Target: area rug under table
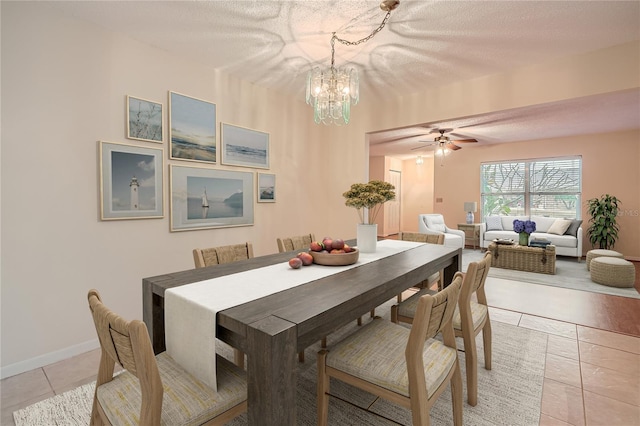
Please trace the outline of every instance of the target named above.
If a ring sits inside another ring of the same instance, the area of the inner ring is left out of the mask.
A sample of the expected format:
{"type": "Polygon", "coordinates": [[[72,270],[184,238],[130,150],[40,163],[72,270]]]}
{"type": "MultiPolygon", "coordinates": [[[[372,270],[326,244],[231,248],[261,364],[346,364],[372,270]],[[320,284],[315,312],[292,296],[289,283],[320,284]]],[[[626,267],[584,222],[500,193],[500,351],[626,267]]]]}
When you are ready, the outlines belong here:
{"type": "MultiPolygon", "coordinates": [[[[466,386],[465,365],[462,340],[458,338],[459,358],[462,370],[464,403],[464,424],[477,426],[502,425],[517,425],[521,426],[538,425],[544,375],[547,334],[528,329],[493,321],[493,368],[490,372],[484,369],[483,344],[481,334],[476,338],[480,366],[478,370],[478,403],[475,408],[466,404],[466,386]]],[[[335,397],[330,398],[329,425],[358,425],[377,426],[394,424],[411,425],[411,412],[351,386],[332,380],[331,392],[335,397]]],[[[37,403],[14,413],[14,418],[17,426],[32,425],[63,425],[68,426],[89,424],[94,385],[91,383],[37,403]]],[[[297,414],[297,425],[316,425],[316,355],[320,348],[318,343],[305,350],[306,362],[298,365],[297,414]]],[[[452,425],[452,413],[450,391],[446,390],[431,411],[432,425],[452,425]]],[[[358,329],[355,321],[328,336],[328,346],[341,337],[358,329]]],[[[394,303],[394,299],[375,310],[377,314],[388,320],[390,306],[394,303]]],[[[246,413],[228,423],[235,426],[247,424],[246,413]]],[[[229,347],[222,347],[223,354],[230,358],[234,355],[229,347]]]]}
{"type": "MultiPolygon", "coordinates": [[[[578,262],[576,258],[557,256],[556,261],[556,274],[554,275],[505,269],[494,267],[490,268],[488,276],[491,277],[524,282],[605,294],[640,299],[640,295],[635,288],[624,288],[612,287],[595,283],[591,280],[589,271],[587,271],[585,261],[578,262]]],[[[484,253],[479,250],[464,249],[462,259],[462,270],[466,271],[469,263],[479,261],[483,258],[484,253]]]]}

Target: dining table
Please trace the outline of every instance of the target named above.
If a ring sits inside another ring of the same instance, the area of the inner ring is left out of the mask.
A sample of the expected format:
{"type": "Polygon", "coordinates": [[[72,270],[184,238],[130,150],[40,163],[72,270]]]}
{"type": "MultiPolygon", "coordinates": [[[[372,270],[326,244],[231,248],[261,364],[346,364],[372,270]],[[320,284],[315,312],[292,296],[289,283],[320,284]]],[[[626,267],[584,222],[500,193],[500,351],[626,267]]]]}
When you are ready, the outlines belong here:
{"type": "MultiPolygon", "coordinates": [[[[357,319],[409,288],[425,280],[434,273],[443,270],[445,284],[451,282],[455,273],[461,269],[462,248],[431,244],[414,243],[410,247],[372,261],[359,262],[347,268],[337,268],[328,275],[297,284],[289,288],[217,311],[215,315],[215,337],[247,354],[248,425],[296,425],[296,412],[297,354],[348,323],[357,319]]],[[[166,351],[165,320],[165,292],[177,287],[206,282],[214,282],[249,271],[261,273],[261,268],[277,268],[276,276],[299,272],[289,267],[288,262],[298,251],[264,255],[231,263],[170,273],[142,279],[143,301],[143,319],[148,329],[155,354],[166,351]]],[[[406,242],[384,240],[377,243],[383,247],[392,247],[406,242]]],[[[334,268],[315,264],[304,268],[334,268]]],[[[270,278],[260,284],[268,287],[270,278]]],[[[204,354],[194,353],[194,358],[204,354]]],[[[360,259],[367,257],[363,252],[360,259]]],[[[195,328],[200,324],[190,324],[195,328]]]]}

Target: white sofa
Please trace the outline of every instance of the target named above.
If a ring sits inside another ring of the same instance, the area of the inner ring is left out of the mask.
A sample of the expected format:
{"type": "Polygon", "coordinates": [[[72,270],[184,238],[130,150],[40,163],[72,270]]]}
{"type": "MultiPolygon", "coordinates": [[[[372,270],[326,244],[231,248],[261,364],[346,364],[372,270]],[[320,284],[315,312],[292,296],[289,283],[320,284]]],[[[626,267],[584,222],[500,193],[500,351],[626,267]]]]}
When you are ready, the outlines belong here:
{"type": "Polygon", "coordinates": [[[443,215],[439,214],[419,214],[419,232],[425,234],[444,234],[445,239],[443,245],[458,248],[464,248],[465,242],[465,233],[459,230],[447,227],[444,221],[443,215]]]}
{"type": "Polygon", "coordinates": [[[486,249],[494,239],[512,239],[517,242],[520,236],[513,229],[513,221],[516,219],[523,220],[531,220],[536,223],[536,231],[530,235],[530,241],[536,238],[544,238],[550,241],[556,248],[556,255],[577,257],[579,262],[582,255],[582,251],[583,237],[582,233],[581,220],[573,220],[571,226],[561,235],[548,232],[557,219],[548,217],[538,216],[525,217],[519,216],[489,216],[480,225],[480,246],[486,249]]]}

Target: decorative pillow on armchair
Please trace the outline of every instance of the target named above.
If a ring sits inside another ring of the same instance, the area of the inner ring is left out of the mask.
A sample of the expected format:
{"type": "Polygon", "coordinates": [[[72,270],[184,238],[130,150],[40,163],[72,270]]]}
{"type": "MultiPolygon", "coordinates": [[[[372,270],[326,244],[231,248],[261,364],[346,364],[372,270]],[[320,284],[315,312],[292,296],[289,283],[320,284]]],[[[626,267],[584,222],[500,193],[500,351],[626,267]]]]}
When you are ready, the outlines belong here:
{"type": "Polygon", "coordinates": [[[502,231],[503,230],[502,221],[500,216],[487,216],[486,221],[487,231],[496,230],[502,231]]]}

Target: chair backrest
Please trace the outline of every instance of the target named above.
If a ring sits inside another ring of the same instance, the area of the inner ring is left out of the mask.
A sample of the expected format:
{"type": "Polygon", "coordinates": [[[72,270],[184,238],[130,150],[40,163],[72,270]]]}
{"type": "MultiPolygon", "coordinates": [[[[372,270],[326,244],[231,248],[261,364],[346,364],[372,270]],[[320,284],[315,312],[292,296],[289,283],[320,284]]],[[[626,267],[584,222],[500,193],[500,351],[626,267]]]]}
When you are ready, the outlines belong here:
{"type": "Polygon", "coordinates": [[[140,424],[160,424],[163,394],[163,386],[145,322],[137,320],[128,321],[113,312],[102,303],[101,298],[97,290],[93,289],[88,292],[88,301],[102,350],[102,354],[96,384],[96,388],[112,380],[114,368],[116,362],[139,379],[142,399],[140,418],[140,424]]]}
{"type": "Polygon", "coordinates": [[[427,229],[433,232],[447,232],[446,225],[442,214],[419,214],[419,231],[422,232],[427,229]]]}
{"type": "Polygon", "coordinates": [[[432,295],[426,294],[419,299],[405,352],[409,379],[409,389],[416,389],[416,395],[412,393],[411,397],[428,399],[427,395],[422,395],[423,390],[427,390],[424,371],[423,349],[426,340],[434,337],[441,332],[444,344],[452,348],[456,348],[455,337],[452,322],[453,317],[462,285],[463,277],[461,273],[457,271],[451,284],[444,289],[432,295]]]}
{"type": "Polygon", "coordinates": [[[400,232],[399,237],[400,240],[416,242],[420,242],[434,244],[438,244],[443,245],[445,237],[444,234],[427,234],[411,232],[400,232]]]}
{"type": "Polygon", "coordinates": [[[492,258],[492,253],[488,250],[481,261],[469,263],[464,279],[458,303],[462,317],[464,311],[465,312],[470,313],[468,309],[472,294],[476,293],[478,303],[485,305],[487,305],[486,294],[484,290],[485,282],[491,266],[492,258]]]}
{"type": "Polygon", "coordinates": [[[253,258],[253,251],[251,243],[248,242],[243,244],[230,245],[203,249],[194,249],[193,254],[195,266],[197,268],[221,264],[230,263],[241,260],[253,258]]]}
{"type": "Polygon", "coordinates": [[[311,243],[316,240],[313,234],[305,234],[307,235],[295,236],[291,237],[277,238],[277,242],[279,253],[296,250],[301,250],[308,249],[311,243]]]}

